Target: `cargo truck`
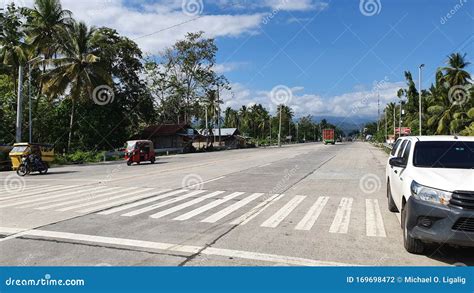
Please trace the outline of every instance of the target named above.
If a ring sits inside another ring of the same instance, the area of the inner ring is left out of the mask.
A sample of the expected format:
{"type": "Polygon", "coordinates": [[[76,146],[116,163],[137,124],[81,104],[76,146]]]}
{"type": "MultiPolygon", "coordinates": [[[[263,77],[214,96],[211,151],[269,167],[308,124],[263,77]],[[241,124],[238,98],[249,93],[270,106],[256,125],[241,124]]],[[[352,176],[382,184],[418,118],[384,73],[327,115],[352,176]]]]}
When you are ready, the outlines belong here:
{"type": "Polygon", "coordinates": [[[323,141],[325,145],[330,144],[334,145],[336,142],[335,134],[335,130],[333,129],[324,129],[323,132],[323,141]]]}

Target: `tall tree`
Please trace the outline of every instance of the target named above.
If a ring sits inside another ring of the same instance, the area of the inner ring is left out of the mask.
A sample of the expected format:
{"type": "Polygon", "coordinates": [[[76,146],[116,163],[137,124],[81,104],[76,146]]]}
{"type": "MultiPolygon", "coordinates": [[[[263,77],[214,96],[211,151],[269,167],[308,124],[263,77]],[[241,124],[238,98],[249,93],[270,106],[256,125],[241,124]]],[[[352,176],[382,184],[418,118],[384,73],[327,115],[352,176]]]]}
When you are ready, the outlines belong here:
{"type": "Polygon", "coordinates": [[[53,69],[44,75],[44,91],[48,96],[53,97],[57,95],[64,95],[71,100],[71,109],[68,140],[68,152],[71,147],[75,114],[75,104],[77,100],[82,99],[91,98],[94,87],[105,84],[112,84],[112,79],[110,75],[99,62],[98,54],[92,44],[92,40],[96,32],[95,28],[88,28],[86,24],[82,22],[74,22],[63,37],[61,49],[61,58],[55,59],[51,61],[53,69]]]}

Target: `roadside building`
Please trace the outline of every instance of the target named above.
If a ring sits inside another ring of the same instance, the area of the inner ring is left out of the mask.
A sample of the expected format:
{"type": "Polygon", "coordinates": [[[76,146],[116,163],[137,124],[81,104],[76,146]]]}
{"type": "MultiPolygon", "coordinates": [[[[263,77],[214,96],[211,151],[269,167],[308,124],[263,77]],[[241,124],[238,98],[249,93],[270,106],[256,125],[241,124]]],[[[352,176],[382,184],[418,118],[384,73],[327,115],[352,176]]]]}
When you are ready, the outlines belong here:
{"type": "Polygon", "coordinates": [[[167,153],[171,152],[184,153],[194,151],[193,144],[194,139],[199,136],[198,132],[188,124],[162,124],[160,125],[153,125],[146,128],[138,135],[131,138],[134,139],[144,139],[152,141],[157,152],[160,153],[167,153]]]}
{"type": "Polygon", "coordinates": [[[244,148],[246,145],[246,139],[241,135],[240,131],[236,128],[220,128],[220,136],[219,135],[219,129],[216,128],[211,130],[207,129],[202,129],[198,131],[199,135],[196,139],[194,145],[198,148],[206,147],[206,143],[212,144],[215,148],[219,146],[219,137],[220,137],[221,144],[220,146],[229,149],[233,149],[244,148]]]}

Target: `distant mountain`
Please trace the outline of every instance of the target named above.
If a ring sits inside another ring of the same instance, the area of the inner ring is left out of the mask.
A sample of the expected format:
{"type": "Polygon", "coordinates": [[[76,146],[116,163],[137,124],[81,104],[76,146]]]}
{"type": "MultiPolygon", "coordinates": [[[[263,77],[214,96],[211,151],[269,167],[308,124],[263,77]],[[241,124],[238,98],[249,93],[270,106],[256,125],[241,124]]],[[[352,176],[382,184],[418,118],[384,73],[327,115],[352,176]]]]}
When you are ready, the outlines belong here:
{"type": "Polygon", "coordinates": [[[322,119],[325,119],[330,123],[335,125],[347,134],[348,133],[355,130],[361,130],[366,123],[374,121],[376,119],[357,117],[340,117],[334,116],[328,117],[324,117],[320,116],[322,117],[314,117],[313,120],[314,121],[319,123],[322,119]]]}

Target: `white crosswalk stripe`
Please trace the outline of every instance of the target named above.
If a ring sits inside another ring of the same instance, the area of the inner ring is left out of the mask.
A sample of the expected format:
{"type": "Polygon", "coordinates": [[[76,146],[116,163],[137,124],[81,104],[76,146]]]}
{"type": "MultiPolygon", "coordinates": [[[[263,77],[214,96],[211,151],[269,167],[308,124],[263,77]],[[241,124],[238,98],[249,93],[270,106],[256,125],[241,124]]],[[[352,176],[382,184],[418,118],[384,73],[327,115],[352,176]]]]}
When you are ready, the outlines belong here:
{"type": "Polygon", "coordinates": [[[113,188],[107,189],[105,193],[102,193],[102,190],[96,191],[94,190],[86,193],[78,194],[74,196],[67,199],[60,199],[49,201],[48,200],[48,205],[43,205],[47,203],[40,203],[39,207],[37,202],[34,206],[38,206],[35,209],[39,210],[43,210],[55,208],[72,204],[86,201],[90,201],[93,199],[117,193],[122,191],[125,192],[129,190],[134,190],[137,188],[131,188],[111,187],[113,188]],[[52,202],[57,202],[53,204],[49,204],[52,202]]]}
{"type": "Polygon", "coordinates": [[[27,197],[18,195],[0,202],[0,208],[6,208],[43,210],[54,210],[58,212],[66,212],[70,211],[81,214],[88,214],[93,213],[106,216],[116,214],[127,217],[132,217],[151,212],[148,217],[154,219],[160,219],[172,214],[171,220],[184,222],[193,220],[205,223],[215,223],[234,213],[236,214],[225,224],[243,226],[259,218],[257,227],[268,228],[292,229],[300,231],[311,231],[324,215],[333,221],[326,232],[332,233],[347,234],[352,226],[359,227],[365,225],[364,237],[379,237],[386,238],[383,216],[377,199],[362,199],[356,202],[357,209],[353,209],[354,198],[345,197],[340,198],[337,206],[327,204],[332,200],[330,196],[311,197],[302,195],[296,195],[278,208],[274,205],[282,200],[286,194],[273,194],[219,191],[179,189],[175,190],[166,189],[91,185],[83,186],[53,186],[45,185],[40,188],[28,190],[27,197]],[[295,218],[299,221],[294,227],[281,224],[295,218]],[[268,218],[260,218],[263,213],[271,210],[272,213],[267,215],[268,218]],[[211,211],[203,220],[195,218],[211,211]],[[307,207],[303,204],[308,197],[315,201],[308,202],[307,207]],[[301,216],[295,212],[301,212],[301,216]],[[355,213],[352,219],[351,214],[355,213]]]}
{"type": "Polygon", "coordinates": [[[214,223],[234,212],[265,194],[263,193],[255,193],[245,198],[234,204],[214,214],[203,220],[201,222],[214,223]]]}
{"type": "MultiPolygon", "coordinates": [[[[59,211],[67,211],[76,209],[101,203],[117,199],[122,198],[140,193],[148,192],[154,190],[151,188],[147,188],[149,189],[141,189],[130,192],[124,194],[123,192],[119,191],[117,191],[121,193],[119,195],[111,197],[106,197],[108,198],[87,202],[67,207],[56,210],[59,211]]],[[[116,194],[117,192],[113,193],[116,194]]]]}
{"type": "Polygon", "coordinates": [[[328,201],[330,197],[319,197],[303,218],[297,225],[295,228],[297,230],[311,230],[311,229],[317,220],[328,201]]]}
{"type": "MultiPolygon", "coordinates": [[[[105,209],[111,207],[124,204],[145,198],[146,198],[150,197],[150,193],[140,195],[136,196],[117,201],[108,202],[102,205],[96,206],[78,211],[80,213],[88,213],[105,209]]],[[[163,190],[152,193],[154,195],[161,194],[165,192],[167,192],[171,189],[167,189],[163,190]]]]}
{"type": "Polygon", "coordinates": [[[106,187],[102,189],[95,189],[84,192],[77,193],[66,198],[62,197],[50,200],[47,200],[43,202],[37,202],[31,203],[24,205],[18,206],[18,208],[29,208],[34,207],[32,208],[44,206],[46,204],[55,203],[54,207],[66,205],[70,203],[74,203],[77,202],[90,200],[117,192],[121,189],[117,187],[106,187]]]}
{"type": "Polygon", "coordinates": [[[157,213],[150,216],[152,218],[157,218],[155,219],[161,218],[172,213],[176,212],[196,204],[206,200],[207,199],[212,198],[221,194],[225,192],[223,191],[217,191],[212,193],[211,193],[195,199],[179,205],[157,213]]]}
{"type": "Polygon", "coordinates": [[[264,211],[274,203],[286,195],[282,194],[275,194],[253,208],[248,212],[231,222],[230,224],[235,225],[245,225],[264,211]]]}
{"type": "MultiPolygon", "coordinates": [[[[78,190],[62,192],[64,191],[55,191],[51,193],[56,195],[54,195],[42,196],[44,195],[35,196],[32,198],[18,202],[9,203],[0,205],[0,208],[8,207],[17,206],[29,203],[37,202],[52,199],[68,196],[75,194],[82,193],[99,188],[97,187],[93,187],[89,186],[89,187],[85,189],[84,187],[79,187],[80,189],[78,190]]],[[[101,188],[106,188],[104,187],[98,187],[101,188]]]]}
{"type": "Polygon", "coordinates": [[[56,191],[65,190],[78,187],[79,186],[40,186],[42,187],[35,188],[31,188],[27,190],[21,191],[19,195],[4,197],[0,197],[2,201],[6,200],[15,199],[26,197],[39,194],[43,194],[52,191],[56,191]]]}
{"type": "Polygon", "coordinates": [[[386,237],[386,234],[381,213],[379,205],[378,200],[374,199],[366,199],[366,232],[367,236],[372,237],[386,237]]]}
{"type": "Polygon", "coordinates": [[[284,206],[272,216],[265,221],[265,222],[261,224],[261,228],[262,227],[276,228],[294,209],[307,197],[305,196],[296,196],[292,199],[284,206]]]}
{"type": "Polygon", "coordinates": [[[182,193],[187,192],[189,191],[187,190],[177,190],[175,191],[170,192],[163,194],[158,195],[147,199],[121,206],[104,211],[98,213],[96,214],[104,215],[108,215],[122,211],[153,202],[182,193]]]}
{"type": "Polygon", "coordinates": [[[200,207],[196,209],[177,217],[173,219],[176,220],[182,221],[190,219],[211,209],[216,207],[237,197],[245,193],[243,192],[235,192],[221,199],[219,199],[206,205],[200,207]]]}
{"type": "Polygon", "coordinates": [[[339,233],[346,234],[348,231],[349,226],[353,200],[352,198],[342,198],[339,205],[334,219],[329,231],[331,233],[339,233]]]}
{"type": "Polygon", "coordinates": [[[206,192],[206,190],[197,190],[190,193],[162,202],[136,210],[123,214],[121,215],[124,216],[129,217],[134,216],[148,212],[159,208],[162,207],[187,199],[200,194],[206,192]]]}

